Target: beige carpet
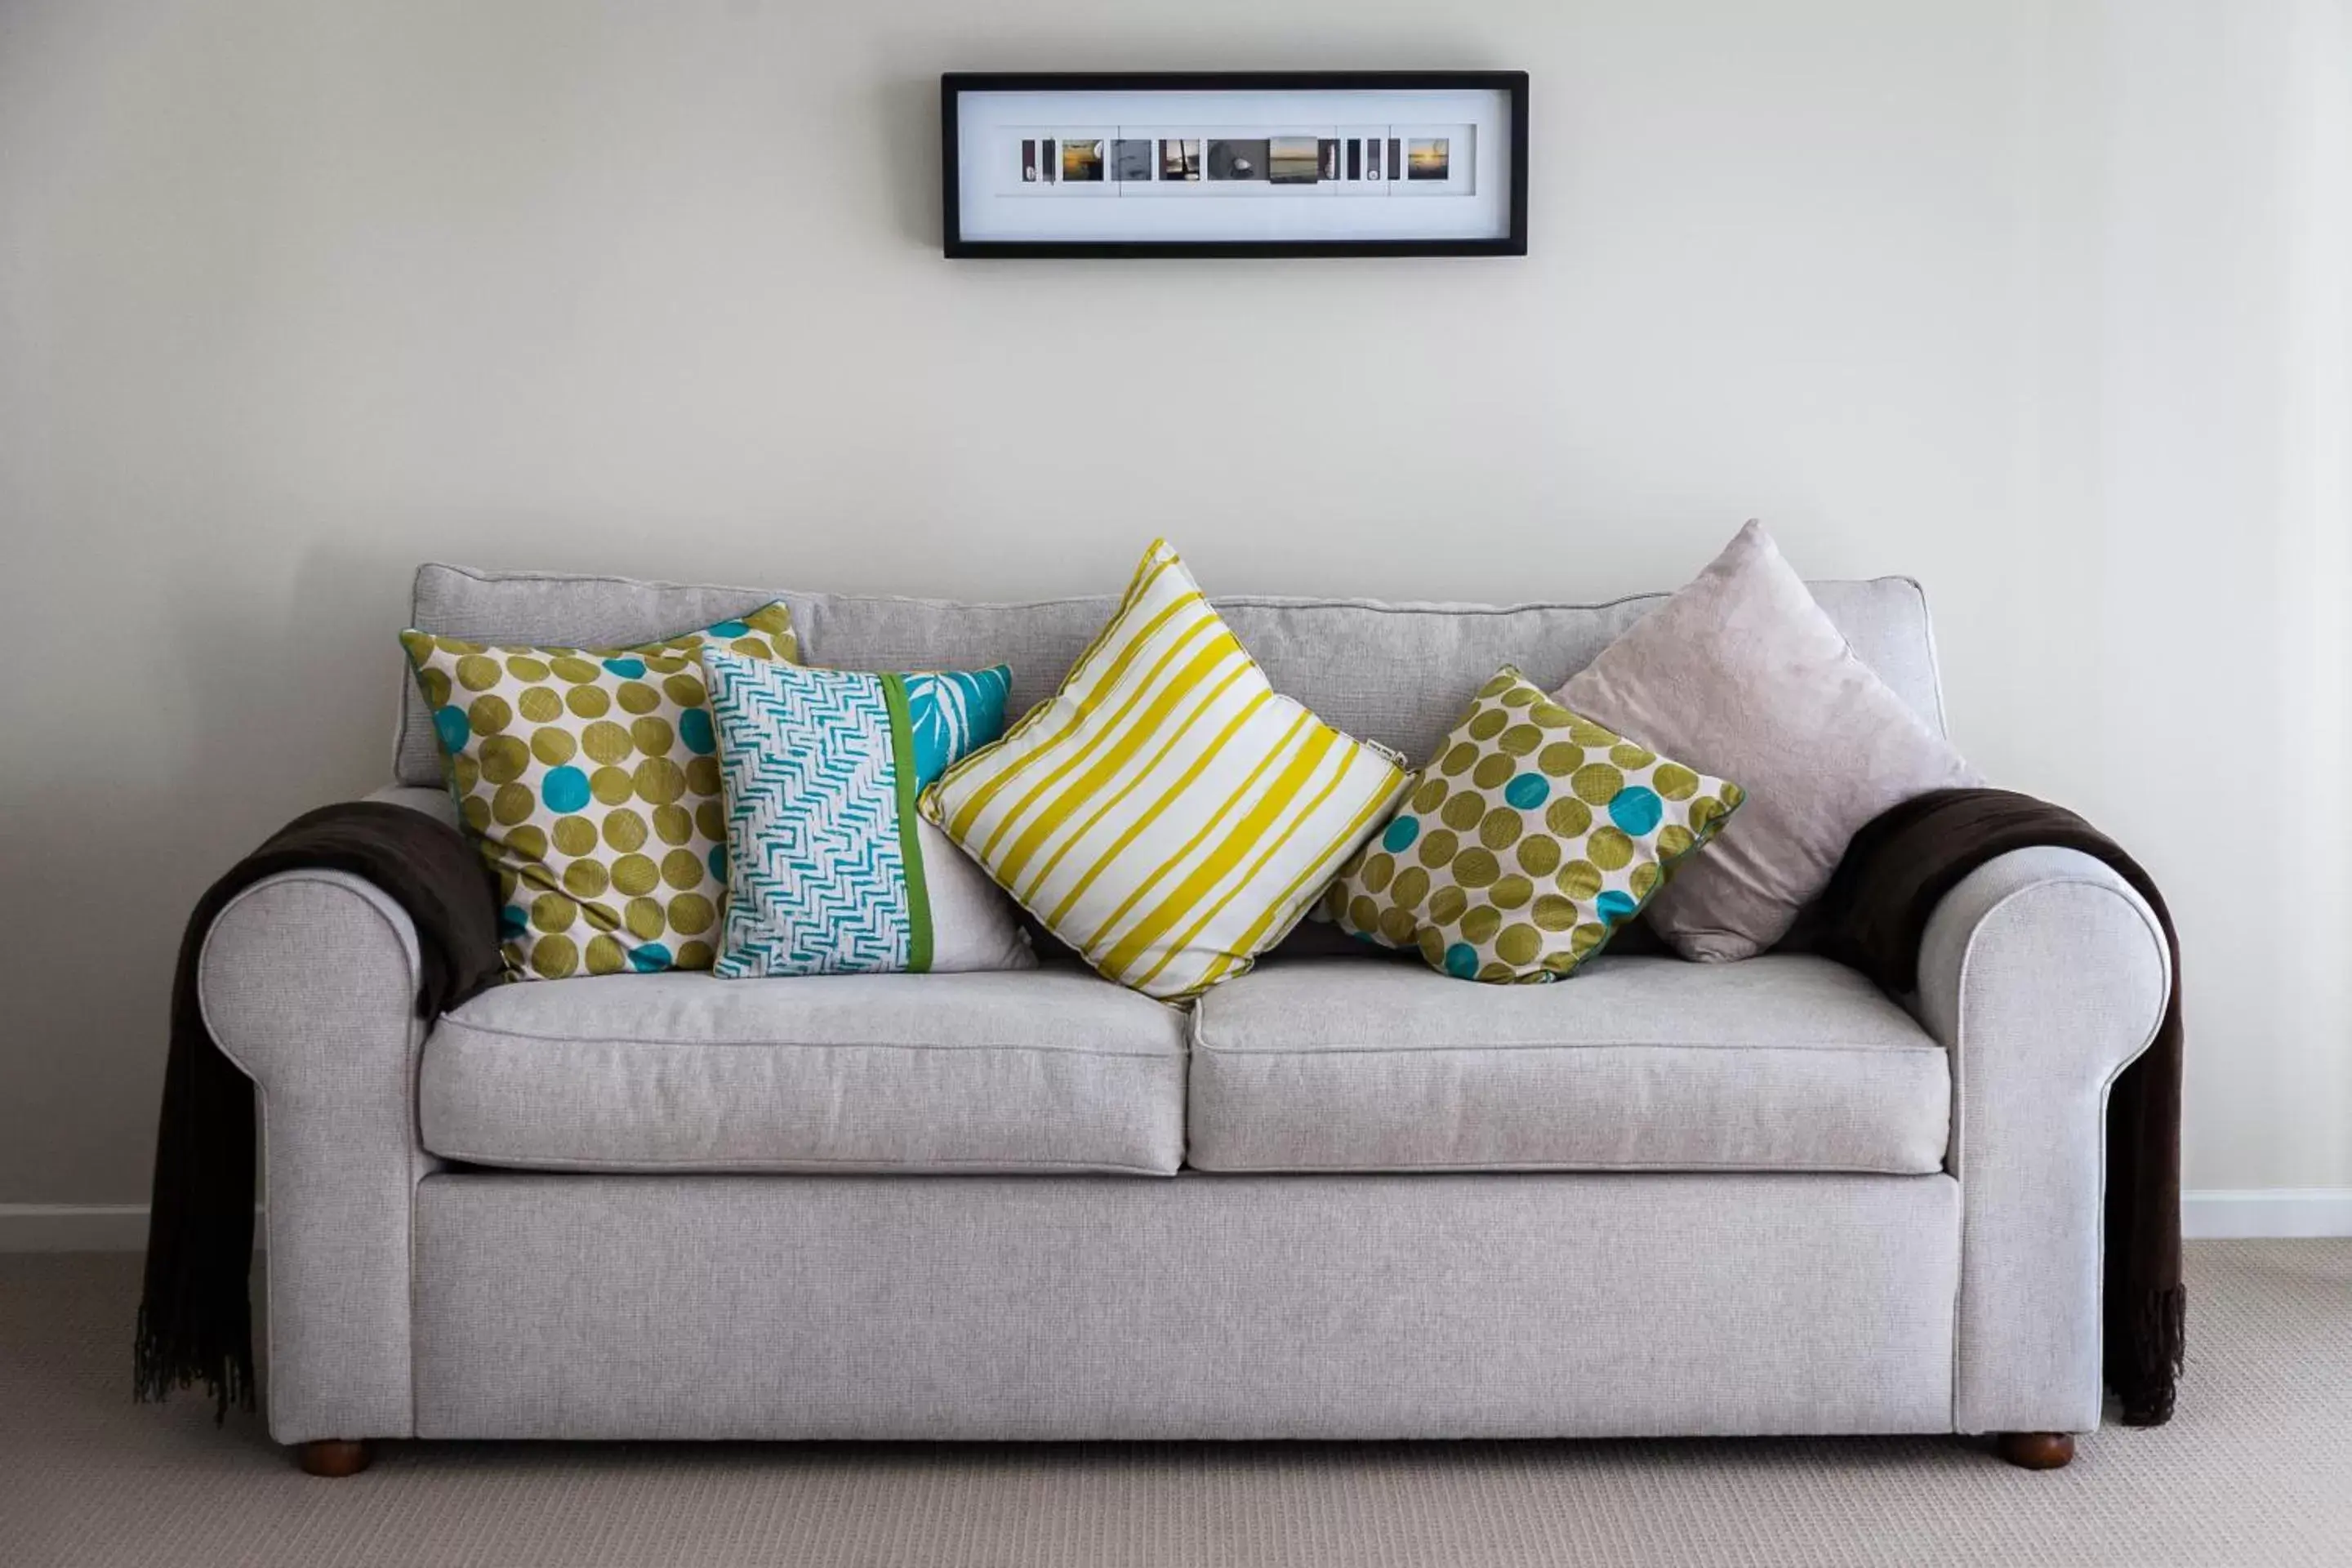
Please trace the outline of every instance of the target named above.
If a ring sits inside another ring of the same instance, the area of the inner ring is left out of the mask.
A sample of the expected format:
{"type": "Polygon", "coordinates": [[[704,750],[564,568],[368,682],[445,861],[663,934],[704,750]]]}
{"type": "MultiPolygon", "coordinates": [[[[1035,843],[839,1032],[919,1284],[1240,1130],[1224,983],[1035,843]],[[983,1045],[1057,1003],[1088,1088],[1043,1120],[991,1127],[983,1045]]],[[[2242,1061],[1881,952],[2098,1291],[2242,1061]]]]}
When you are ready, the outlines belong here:
{"type": "Polygon", "coordinates": [[[2352,1565],[2352,1241],[2194,1244],[2190,1250],[2193,1353],[2176,1422],[2154,1432],[2111,1428],[2084,1440],[2069,1470],[2028,1475],[1956,1438],[1337,1446],[958,1447],[389,1444],[365,1476],[331,1482],[300,1476],[249,1415],[219,1429],[195,1403],[137,1408],[127,1398],[136,1260],[122,1256],[0,1257],[0,1564],[14,1568],[77,1564],[478,1564],[489,1568],[825,1563],[1086,1568],[1172,1564],[1336,1564],[1354,1568],[1654,1563],[1757,1568],[1770,1564],[2352,1565]]]}

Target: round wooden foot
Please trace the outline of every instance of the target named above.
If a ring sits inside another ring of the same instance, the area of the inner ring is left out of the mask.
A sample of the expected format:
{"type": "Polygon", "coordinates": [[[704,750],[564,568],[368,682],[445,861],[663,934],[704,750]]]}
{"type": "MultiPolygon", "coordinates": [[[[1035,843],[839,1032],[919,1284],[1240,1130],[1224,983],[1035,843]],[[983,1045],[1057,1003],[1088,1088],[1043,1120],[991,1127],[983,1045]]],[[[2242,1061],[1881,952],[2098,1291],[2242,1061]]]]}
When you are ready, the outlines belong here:
{"type": "Polygon", "coordinates": [[[367,1468],[372,1459],[372,1452],[367,1442],[357,1440],[319,1440],[297,1444],[295,1456],[299,1468],[307,1474],[323,1478],[339,1479],[354,1475],[367,1468]]]}
{"type": "Polygon", "coordinates": [[[1996,1440],[2000,1457],[2011,1465],[2032,1470],[2048,1470],[2064,1467],[2074,1458],[2074,1440],[2071,1434],[2044,1432],[2001,1433],[1996,1440]]]}

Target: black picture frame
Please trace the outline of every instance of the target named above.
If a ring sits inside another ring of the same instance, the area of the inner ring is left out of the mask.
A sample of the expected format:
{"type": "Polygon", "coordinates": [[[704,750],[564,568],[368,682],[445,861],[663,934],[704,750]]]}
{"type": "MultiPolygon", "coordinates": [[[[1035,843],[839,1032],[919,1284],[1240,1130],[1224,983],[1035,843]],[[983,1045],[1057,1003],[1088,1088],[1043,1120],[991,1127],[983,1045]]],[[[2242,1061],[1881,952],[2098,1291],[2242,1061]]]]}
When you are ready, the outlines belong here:
{"type": "Polygon", "coordinates": [[[945,73],[940,77],[942,249],[948,258],[1207,258],[1519,256],[1528,255],[1528,74],[1523,71],[1248,71],[1241,72],[1146,72],[945,73]],[[1490,237],[1239,240],[981,240],[963,237],[960,215],[961,157],[958,100],[964,92],[1058,92],[1405,90],[1474,89],[1505,93],[1508,99],[1507,234],[1490,237]]]}

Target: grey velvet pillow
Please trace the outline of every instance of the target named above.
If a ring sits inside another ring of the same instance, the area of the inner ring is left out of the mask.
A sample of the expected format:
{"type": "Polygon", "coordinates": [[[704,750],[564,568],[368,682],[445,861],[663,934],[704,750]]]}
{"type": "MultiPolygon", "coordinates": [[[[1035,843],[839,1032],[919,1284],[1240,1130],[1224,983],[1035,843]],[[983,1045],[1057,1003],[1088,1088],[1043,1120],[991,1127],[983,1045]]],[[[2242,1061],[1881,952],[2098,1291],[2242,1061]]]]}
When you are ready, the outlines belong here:
{"type": "Polygon", "coordinates": [[[1822,893],[1853,833],[1885,808],[1927,790],[1981,782],[1966,762],[1856,657],[1759,523],[1750,521],[1702,574],[1633,626],[1557,693],[1562,705],[1702,772],[1740,781],[1748,803],[1706,853],[1685,865],[1649,904],[1644,915],[1678,954],[1699,961],[1741,960],[1767,949],[1787,933],[1801,908],[1822,893]]]}

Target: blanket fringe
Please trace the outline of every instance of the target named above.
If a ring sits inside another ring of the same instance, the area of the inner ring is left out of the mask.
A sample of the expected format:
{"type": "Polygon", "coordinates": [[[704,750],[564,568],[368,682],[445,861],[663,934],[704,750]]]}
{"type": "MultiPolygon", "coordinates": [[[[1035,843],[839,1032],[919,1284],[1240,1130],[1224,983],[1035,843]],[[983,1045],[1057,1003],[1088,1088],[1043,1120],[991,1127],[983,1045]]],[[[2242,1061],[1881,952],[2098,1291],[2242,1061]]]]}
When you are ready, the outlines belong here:
{"type": "Polygon", "coordinates": [[[2106,1379],[2122,1404],[2122,1423],[2133,1426],[2154,1426],[2168,1423],[2174,1412],[2178,1379],[2185,1362],[2186,1287],[2177,1286],[2166,1290],[2139,1292],[2109,1316],[2106,1331],[2107,1358],[2106,1379]]]}
{"type": "Polygon", "coordinates": [[[187,1389],[201,1382],[215,1402],[215,1425],[223,1425],[232,1405],[246,1413],[257,1409],[257,1383],[251,1348],[249,1321],[199,1336],[213,1342],[199,1344],[167,1344],[144,1303],[139,1310],[134,1346],[134,1400],[138,1403],[163,1403],[173,1389],[187,1389]]]}

